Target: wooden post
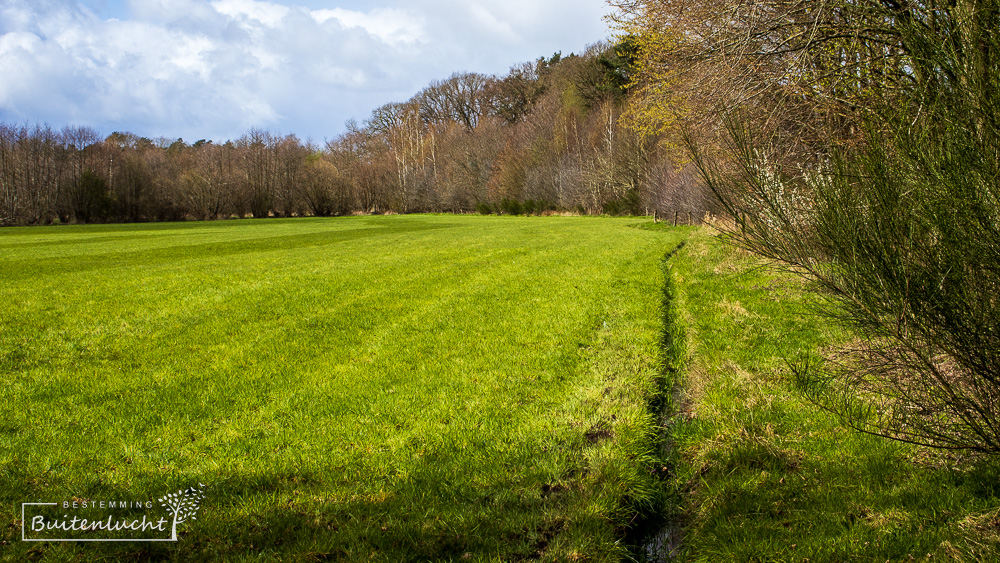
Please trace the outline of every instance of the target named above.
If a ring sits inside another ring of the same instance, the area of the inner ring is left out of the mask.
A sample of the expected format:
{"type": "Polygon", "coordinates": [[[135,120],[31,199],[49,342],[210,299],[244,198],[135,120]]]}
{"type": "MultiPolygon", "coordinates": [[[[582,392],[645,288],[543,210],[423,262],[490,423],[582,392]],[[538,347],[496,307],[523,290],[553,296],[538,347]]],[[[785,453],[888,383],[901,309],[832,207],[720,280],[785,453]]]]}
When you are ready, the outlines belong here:
{"type": "Polygon", "coordinates": [[[675,210],[673,222],[673,226],[676,227],[677,225],[678,213],[679,212],[675,210]]]}

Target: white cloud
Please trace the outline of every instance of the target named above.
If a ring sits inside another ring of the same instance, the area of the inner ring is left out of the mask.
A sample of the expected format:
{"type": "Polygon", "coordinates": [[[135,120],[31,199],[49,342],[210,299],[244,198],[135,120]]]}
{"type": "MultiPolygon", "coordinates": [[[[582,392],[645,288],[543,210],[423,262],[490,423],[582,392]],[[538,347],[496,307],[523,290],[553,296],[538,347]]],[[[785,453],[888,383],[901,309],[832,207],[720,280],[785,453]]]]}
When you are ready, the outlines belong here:
{"type": "Polygon", "coordinates": [[[365,119],[375,106],[407,98],[433,79],[442,78],[455,71],[502,72],[515,63],[560,51],[577,50],[604,37],[603,0],[509,0],[503,3],[480,0],[418,0],[369,8],[324,7],[296,5],[292,0],[283,3],[254,0],[129,0],[129,10],[102,19],[77,0],[2,0],[0,14],[0,121],[46,121],[53,125],[87,124],[106,132],[126,129],[147,136],[226,139],[236,137],[255,125],[320,139],[338,134],[347,118],[365,119]]]}
{"type": "Polygon", "coordinates": [[[242,22],[252,22],[274,28],[278,28],[291,9],[283,5],[253,0],[215,0],[210,3],[213,8],[221,14],[242,22]]]}
{"type": "Polygon", "coordinates": [[[471,4],[469,7],[475,25],[488,31],[491,35],[502,38],[508,42],[513,42],[521,39],[520,35],[514,29],[510,20],[501,20],[486,6],[471,4]]]}
{"type": "Polygon", "coordinates": [[[203,26],[207,23],[218,24],[223,22],[223,18],[217,10],[204,0],[128,0],[127,4],[131,16],[128,20],[135,20],[149,22],[190,29],[199,25],[203,26]]]}
{"type": "Polygon", "coordinates": [[[315,10],[311,12],[312,17],[320,24],[333,20],[345,28],[360,28],[388,44],[396,46],[402,44],[420,42],[425,40],[426,34],[423,23],[423,18],[399,9],[389,9],[379,8],[367,13],[339,8],[315,10]]]}

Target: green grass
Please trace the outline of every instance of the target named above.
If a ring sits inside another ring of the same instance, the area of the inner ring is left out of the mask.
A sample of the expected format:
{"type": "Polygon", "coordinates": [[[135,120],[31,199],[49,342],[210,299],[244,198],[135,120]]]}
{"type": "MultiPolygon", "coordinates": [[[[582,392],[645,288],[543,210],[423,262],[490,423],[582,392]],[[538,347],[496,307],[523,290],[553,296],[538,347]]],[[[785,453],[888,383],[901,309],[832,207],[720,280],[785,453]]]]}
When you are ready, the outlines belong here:
{"type": "Polygon", "coordinates": [[[674,494],[681,508],[672,515],[683,527],[681,559],[693,561],[890,561],[909,560],[954,561],[1000,561],[1000,472],[989,464],[931,452],[851,431],[804,399],[793,383],[786,361],[847,341],[850,337],[816,314],[816,301],[798,279],[762,268],[760,263],[724,245],[706,231],[696,231],[670,263],[676,296],[675,311],[683,341],[680,351],[686,361],[678,387],[678,411],[674,435],[674,494]]]}
{"type": "Polygon", "coordinates": [[[629,557],[626,537],[638,514],[661,513],[681,561],[737,561],[984,561],[1000,559],[1000,470],[985,464],[857,434],[809,403],[791,380],[786,360],[825,351],[851,337],[816,314],[816,301],[796,279],[760,267],[753,259],[720,243],[707,229],[667,228],[632,218],[403,216],[11,229],[0,230],[0,510],[0,558],[8,560],[257,560],[614,561],[629,557]],[[177,544],[69,544],[20,542],[20,502],[151,499],[200,482],[208,488],[198,521],[186,524],[177,544]],[[663,407],[677,413],[660,429],[655,413],[663,407]],[[661,258],[684,241],[663,272],[661,258]],[[668,438],[668,449],[659,449],[657,432],[668,438]],[[676,377],[674,396],[663,390],[676,377]]]}
{"type": "Polygon", "coordinates": [[[178,559],[183,560],[614,560],[622,556],[624,527],[654,491],[648,468],[655,458],[655,420],[648,407],[662,384],[660,258],[687,234],[683,229],[662,232],[633,228],[637,219],[409,216],[7,229],[0,231],[0,512],[0,557],[10,560],[178,559]],[[19,503],[152,498],[200,482],[209,489],[201,511],[176,544],[42,544],[20,542],[19,503]]]}

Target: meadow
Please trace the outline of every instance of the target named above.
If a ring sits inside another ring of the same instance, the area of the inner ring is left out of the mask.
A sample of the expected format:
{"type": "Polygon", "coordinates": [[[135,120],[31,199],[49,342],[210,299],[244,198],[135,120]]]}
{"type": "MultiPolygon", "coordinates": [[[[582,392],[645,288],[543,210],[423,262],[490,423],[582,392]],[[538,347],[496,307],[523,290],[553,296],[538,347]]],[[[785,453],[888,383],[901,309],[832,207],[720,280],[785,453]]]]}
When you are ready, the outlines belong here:
{"type": "Polygon", "coordinates": [[[666,532],[661,534],[657,554],[688,561],[1000,561],[1000,468],[995,460],[965,453],[929,450],[857,432],[809,401],[791,372],[807,358],[830,356],[837,347],[851,342],[852,335],[823,314],[828,304],[805,286],[801,279],[723,243],[708,229],[698,229],[685,238],[685,246],[668,261],[672,343],[666,357],[677,359],[673,414],[662,422],[670,431],[666,456],[671,470],[661,501],[666,532]]]}
{"type": "Polygon", "coordinates": [[[640,218],[439,216],[426,215],[0,229],[0,515],[0,558],[5,560],[560,561],[986,561],[1000,558],[1000,470],[992,460],[922,449],[858,433],[807,401],[790,372],[795,361],[833,351],[852,336],[820,314],[824,303],[797,279],[723,243],[709,228],[672,228],[640,218]],[[197,521],[183,523],[177,543],[22,543],[20,503],[151,499],[201,483],[206,487],[197,521]]]}
{"type": "Polygon", "coordinates": [[[657,420],[650,407],[664,391],[662,259],[687,234],[685,229],[662,231],[634,228],[644,220],[579,217],[390,216],[314,219],[11,228],[0,231],[0,508],[4,522],[0,557],[10,560],[504,560],[616,560],[628,554],[627,525],[656,498],[657,420]],[[20,503],[153,498],[200,483],[207,490],[197,520],[184,525],[177,543],[21,543],[20,503]]]}

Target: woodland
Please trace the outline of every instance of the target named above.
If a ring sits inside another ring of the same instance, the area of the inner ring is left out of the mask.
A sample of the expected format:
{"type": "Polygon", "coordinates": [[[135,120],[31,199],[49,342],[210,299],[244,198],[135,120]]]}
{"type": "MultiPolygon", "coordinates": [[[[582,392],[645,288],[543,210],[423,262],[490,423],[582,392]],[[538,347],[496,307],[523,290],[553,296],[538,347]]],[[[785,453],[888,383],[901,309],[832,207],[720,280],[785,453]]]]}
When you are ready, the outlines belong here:
{"type": "Polygon", "coordinates": [[[708,192],[695,181],[694,168],[653,137],[632,126],[628,113],[637,54],[632,39],[595,44],[580,55],[555,55],[514,66],[505,77],[462,72],[432,83],[407,101],[382,105],[361,123],[348,121],[345,132],[320,146],[269,130],[252,129],[239,138],[222,143],[141,137],[124,131],[103,136],[90,127],[68,127],[58,130],[43,124],[0,124],[0,225],[26,225],[61,223],[130,222],[428,212],[526,214],[565,211],[584,214],[644,214],[678,212],[683,222],[715,208],[708,192]]]}

